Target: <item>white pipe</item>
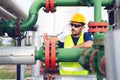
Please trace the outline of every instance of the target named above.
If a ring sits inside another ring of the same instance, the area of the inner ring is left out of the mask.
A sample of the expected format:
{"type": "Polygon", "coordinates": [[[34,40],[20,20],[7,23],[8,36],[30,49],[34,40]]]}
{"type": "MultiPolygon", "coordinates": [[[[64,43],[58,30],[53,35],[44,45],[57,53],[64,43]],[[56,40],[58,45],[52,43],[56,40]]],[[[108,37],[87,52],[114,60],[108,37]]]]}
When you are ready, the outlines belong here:
{"type": "Polygon", "coordinates": [[[34,64],[35,62],[35,53],[34,55],[35,51],[34,52],[35,48],[33,47],[13,47],[7,46],[9,47],[0,47],[0,64],[34,64]]]}
{"type": "MultiPolygon", "coordinates": [[[[12,14],[14,14],[15,16],[17,16],[17,17],[21,17],[21,18],[26,19],[27,18],[27,16],[23,10],[20,9],[20,6],[18,5],[15,2],[13,2],[13,0],[0,0],[0,6],[1,6],[12,14]]],[[[15,1],[15,0],[14,1],[15,1]]]]}
{"type": "Polygon", "coordinates": [[[8,19],[16,19],[16,16],[13,15],[6,10],[0,6],[0,16],[5,18],[8,19]]]}

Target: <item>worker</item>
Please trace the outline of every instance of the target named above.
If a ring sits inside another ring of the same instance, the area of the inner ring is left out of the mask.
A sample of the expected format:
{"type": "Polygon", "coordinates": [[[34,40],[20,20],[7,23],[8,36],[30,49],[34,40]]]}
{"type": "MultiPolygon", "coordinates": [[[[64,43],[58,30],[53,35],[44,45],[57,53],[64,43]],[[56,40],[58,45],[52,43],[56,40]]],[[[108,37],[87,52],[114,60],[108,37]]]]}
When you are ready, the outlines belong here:
{"type": "MultiPolygon", "coordinates": [[[[64,42],[65,43],[61,43],[59,44],[61,48],[63,44],[64,49],[65,48],[88,48],[92,47],[93,42],[91,36],[87,33],[89,32],[83,32],[83,31],[85,27],[86,22],[85,18],[82,14],[78,13],[76,13],[71,19],[69,25],[70,23],[71,29],[71,34],[69,34],[69,35],[65,37],[64,42]]],[[[88,71],[83,69],[82,66],[77,62],[61,62],[59,63],[60,69],[60,74],[63,75],[88,75],[88,71]]]]}
{"type": "MultiPolygon", "coordinates": [[[[88,48],[92,47],[93,42],[91,37],[88,32],[83,32],[83,31],[85,27],[86,21],[84,16],[80,13],[76,13],[71,19],[69,24],[71,29],[70,28],[71,32],[72,33],[68,32],[66,36],[66,32],[65,30],[56,37],[50,38],[53,39],[56,41],[59,41],[59,47],[62,48],[88,48]]],[[[82,67],[78,62],[59,62],[60,71],[59,69],[60,75],[88,75],[88,71],[83,68],[82,67]]]]}

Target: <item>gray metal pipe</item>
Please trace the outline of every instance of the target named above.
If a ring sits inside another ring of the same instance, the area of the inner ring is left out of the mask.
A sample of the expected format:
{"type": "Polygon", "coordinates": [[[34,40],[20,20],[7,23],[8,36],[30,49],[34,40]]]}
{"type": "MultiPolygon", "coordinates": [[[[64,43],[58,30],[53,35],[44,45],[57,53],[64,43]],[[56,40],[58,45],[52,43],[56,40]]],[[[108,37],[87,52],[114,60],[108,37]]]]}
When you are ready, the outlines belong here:
{"type": "Polygon", "coordinates": [[[35,56],[34,52],[35,48],[33,47],[13,47],[7,46],[9,47],[0,47],[0,64],[34,64],[35,62],[35,56]]]}
{"type": "Polygon", "coordinates": [[[27,13],[26,15],[25,12],[19,8],[20,7],[13,2],[15,0],[0,0],[0,6],[1,6],[5,9],[12,14],[13,14],[18,17],[20,17],[24,19],[28,18],[27,17],[27,13]]]}
{"type": "Polygon", "coordinates": [[[14,15],[10,13],[6,10],[0,6],[0,16],[5,18],[8,19],[16,19],[16,15],[15,17],[14,15]]]}

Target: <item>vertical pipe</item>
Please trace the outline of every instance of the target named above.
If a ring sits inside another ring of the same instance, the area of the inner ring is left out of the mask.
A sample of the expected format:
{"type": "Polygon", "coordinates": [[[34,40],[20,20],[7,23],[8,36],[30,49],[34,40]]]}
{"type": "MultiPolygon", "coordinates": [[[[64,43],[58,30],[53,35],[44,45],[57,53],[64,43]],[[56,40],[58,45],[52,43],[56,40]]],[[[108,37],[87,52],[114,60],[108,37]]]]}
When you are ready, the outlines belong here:
{"type": "MultiPolygon", "coordinates": [[[[19,64],[17,64],[17,80],[21,80],[21,65],[19,64]]],[[[17,42],[17,46],[20,47],[21,45],[21,36],[19,34],[17,42]]],[[[20,26],[20,22],[18,18],[17,20],[17,26],[19,29],[20,26]]]]}
{"type": "Polygon", "coordinates": [[[101,11],[102,13],[101,9],[102,5],[101,0],[94,0],[94,21],[96,22],[100,22],[101,20],[101,11]]]}
{"type": "Polygon", "coordinates": [[[114,29],[120,29],[120,0],[115,0],[115,4],[116,8],[114,11],[114,16],[115,14],[114,19],[116,24],[116,28],[114,29]]]}
{"type": "MultiPolygon", "coordinates": [[[[17,80],[21,80],[21,65],[19,64],[17,64],[17,80]]],[[[21,44],[21,39],[20,41],[21,36],[19,36],[17,42],[17,46],[19,46],[20,48],[21,44]]]]}

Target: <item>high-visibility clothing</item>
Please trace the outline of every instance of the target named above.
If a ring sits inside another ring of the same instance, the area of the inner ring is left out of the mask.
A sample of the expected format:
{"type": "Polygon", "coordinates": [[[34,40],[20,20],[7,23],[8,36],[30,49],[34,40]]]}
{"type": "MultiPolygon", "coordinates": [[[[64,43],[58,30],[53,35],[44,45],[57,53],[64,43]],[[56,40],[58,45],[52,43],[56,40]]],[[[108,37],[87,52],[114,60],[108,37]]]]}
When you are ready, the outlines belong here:
{"type": "MultiPolygon", "coordinates": [[[[88,71],[83,68],[82,67],[78,62],[59,62],[60,70],[60,75],[87,75],[88,73],[88,71]]],[[[65,40],[64,43],[64,48],[70,48],[74,46],[74,45],[71,35],[68,35],[65,40]]],[[[83,31],[80,35],[79,39],[78,40],[77,44],[80,44],[84,42],[84,35],[83,31]]]]}
{"type": "MultiPolygon", "coordinates": [[[[74,45],[74,43],[72,39],[71,35],[69,35],[65,38],[64,43],[64,48],[72,48],[74,45]]],[[[83,43],[84,41],[84,33],[82,31],[78,40],[77,45],[83,43]]]]}

